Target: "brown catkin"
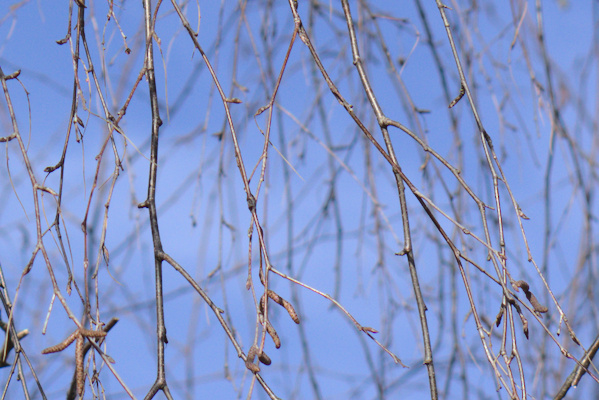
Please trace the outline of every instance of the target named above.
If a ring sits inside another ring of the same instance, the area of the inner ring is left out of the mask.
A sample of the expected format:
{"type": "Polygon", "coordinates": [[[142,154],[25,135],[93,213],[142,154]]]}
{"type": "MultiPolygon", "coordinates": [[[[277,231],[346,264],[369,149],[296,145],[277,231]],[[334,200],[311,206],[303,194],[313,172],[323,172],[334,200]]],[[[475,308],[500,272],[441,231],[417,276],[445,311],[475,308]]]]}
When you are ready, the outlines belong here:
{"type": "Polygon", "coordinates": [[[298,316],[295,310],[291,304],[287,301],[283,300],[283,307],[285,308],[292,319],[296,324],[300,324],[300,321],[298,316]]]}
{"type": "Polygon", "coordinates": [[[247,368],[254,373],[256,373],[260,372],[260,369],[258,365],[254,363],[254,360],[256,355],[258,351],[258,348],[254,345],[253,345],[248,352],[245,363],[246,367],[247,368]]]}
{"type": "Polygon", "coordinates": [[[84,355],[83,351],[84,347],[84,340],[83,336],[79,335],[76,341],[76,350],[75,354],[76,358],[76,377],[77,393],[80,397],[83,393],[85,379],[84,374],[84,355]]]}
{"type": "Polygon", "coordinates": [[[271,290],[269,290],[267,291],[268,297],[269,297],[278,304],[283,305],[283,300],[278,294],[271,290]]]}
{"type": "Polygon", "coordinates": [[[281,342],[279,336],[270,322],[271,321],[267,321],[266,325],[266,329],[267,331],[271,337],[277,349],[281,347],[281,342]]]}
{"type": "Polygon", "coordinates": [[[97,338],[101,338],[106,336],[108,334],[104,331],[100,331],[84,329],[81,329],[80,331],[83,336],[97,338]]]}
{"type": "Polygon", "coordinates": [[[548,312],[548,308],[540,304],[538,300],[530,290],[529,284],[523,280],[519,280],[514,283],[515,286],[523,290],[527,298],[533,307],[536,312],[540,313],[544,313],[548,312]]]}
{"type": "MultiPolygon", "coordinates": [[[[300,322],[298,315],[293,306],[288,301],[284,299],[272,290],[268,290],[267,293],[270,298],[278,304],[285,308],[292,319],[298,325],[300,322]]],[[[265,302],[265,296],[261,300],[261,304],[262,310],[264,307],[263,302],[265,302]]]]}
{"type": "Polygon", "coordinates": [[[258,357],[261,362],[266,365],[270,365],[271,364],[271,360],[265,352],[261,352],[258,357]]]}
{"type": "Polygon", "coordinates": [[[56,345],[47,348],[43,350],[42,349],[42,354],[46,354],[50,353],[59,352],[63,350],[69,346],[79,335],[79,332],[80,331],[76,330],[66,339],[62,342],[56,345]]]}

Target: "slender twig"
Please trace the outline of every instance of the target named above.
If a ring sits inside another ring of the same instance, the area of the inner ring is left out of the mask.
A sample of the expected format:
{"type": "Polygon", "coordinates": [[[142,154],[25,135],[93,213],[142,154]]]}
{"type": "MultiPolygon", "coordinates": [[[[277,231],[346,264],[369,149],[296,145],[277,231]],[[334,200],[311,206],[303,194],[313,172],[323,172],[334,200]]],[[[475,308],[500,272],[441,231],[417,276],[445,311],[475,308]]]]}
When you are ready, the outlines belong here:
{"type": "Polygon", "coordinates": [[[571,387],[576,387],[584,374],[588,371],[588,367],[591,363],[596,354],[599,349],[599,336],[597,336],[591,345],[586,351],[584,356],[581,358],[580,362],[566,379],[554,397],[554,400],[560,400],[564,398],[571,387]]]}
{"type": "Polygon", "coordinates": [[[166,333],[163,298],[163,292],[162,259],[158,256],[162,251],[162,245],[159,231],[156,204],[156,187],[158,168],[158,158],[159,130],[162,123],[159,110],[154,67],[153,41],[154,31],[151,2],[150,0],[144,0],[145,40],[146,46],[144,67],[149,88],[150,104],[152,115],[150,169],[148,181],[148,192],[146,200],[137,206],[141,208],[148,208],[154,251],[156,313],[157,317],[156,325],[157,345],[157,376],[155,382],[149,390],[145,398],[152,399],[161,390],[168,399],[172,399],[166,379],[165,354],[165,345],[168,341],[166,333]]]}

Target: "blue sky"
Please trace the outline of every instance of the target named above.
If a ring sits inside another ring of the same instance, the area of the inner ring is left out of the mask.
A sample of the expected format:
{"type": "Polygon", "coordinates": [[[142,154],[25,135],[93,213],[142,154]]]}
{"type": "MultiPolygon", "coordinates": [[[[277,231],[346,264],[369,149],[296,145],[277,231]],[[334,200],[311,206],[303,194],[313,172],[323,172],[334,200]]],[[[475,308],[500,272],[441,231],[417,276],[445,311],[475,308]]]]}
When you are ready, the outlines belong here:
{"type": "MultiPolygon", "coordinates": [[[[267,336],[265,349],[274,364],[261,367],[265,381],[283,399],[317,398],[306,369],[301,333],[303,329],[320,394],[327,399],[377,399],[375,380],[382,379],[386,398],[420,399],[429,397],[419,321],[406,259],[395,255],[405,243],[392,171],[325,86],[319,72],[314,79],[309,51],[297,38],[278,93],[265,179],[257,205],[274,267],[311,286],[333,296],[362,324],[381,331],[374,336],[411,368],[399,367],[326,299],[272,274],[268,285],[294,304],[303,321],[298,327],[277,304],[269,303],[270,317],[284,344],[277,350],[267,336]],[[336,158],[322,148],[329,135],[336,158]],[[336,203],[326,203],[334,180],[336,203]],[[376,191],[380,212],[369,196],[376,191]],[[337,234],[341,229],[343,243],[338,251],[337,234]],[[286,154],[286,163],[273,147],[286,154]],[[291,224],[292,242],[286,238],[291,224]]],[[[571,138],[578,144],[572,157],[568,141],[560,136],[550,149],[552,130],[547,81],[536,36],[535,1],[499,4],[451,2],[447,11],[482,121],[493,142],[513,194],[529,220],[523,222],[534,260],[542,267],[545,231],[544,176],[550,153],[554,151],[550,235],[546,278],[585,347],[596,337],[596,250],[585,259],[582,191],[575,179],[578,158],[584,183],[593,189],[597,143],[594,126],[597,63],[592,51],[594,7],[588,2],[543,2],[545,37],[558,103],[571,138]],[[515,31],[513,9],[518,17],[526,8],[518,43],[512,47],[515,31]],[[540,86],[530,83],[532,69],[540,86]]],[[[225,313],[246,353],[255,338],[256,312],[251,294],[246,288],[250,218],[221,101],[207,70],[168,1],[161,6],[157,23],[156,70],[162,119],[157,197],[163,248],[189,272],[225,313]]],[[[115,160],[110,145],[101,160],[99,185],[90,202],[88,252],[93,269],[99,258],[98,301],[92,301],[104,323],[114,316],[120,320],[108,336],[105,349],[116,361],[114,367],[138,399],[144,397],[155,378],[156,353],[153,254],[147,211],[136,206],[146,198],[151,117],[147,81],[143,78],[120,125],[127,137],[115,133],[115,148],[125,161],[111,198],[106,235],[109,264],[99,254],[99,238],[115,160]]],[[[412,130],[452,164],[461,161],[462,177],[485,203],[494,205],[492,182],[466,97],[450,110],[415,2],[383,2],[371,5],[377,25],[367,18],[367,10],[351,2],[369,79],[385,114],[412,130]],[[391,71],[378,44],[378,25],[399,75],[391,71]],[[406,105],[406,92],[416,107],[428,113],[412,113],[406,105]],[[456,131],[451,130],[450,112],[460,121],[456,131]]],[[[7,83],[37,179],[58,191],[59,173],[47,175],[42,170],[58,161],[69,122],[73,80],[72,44],[56,45],[67,31],[68,6],[36,2],[14,2],[0,7],[0,65],[6,75],[21,68],[20,80],[7,83]]],[[[255,118],[254,113],[267,102],[294,29],[287,3],[277,4],[265,26],[266,2],[248,2],[244,21],[233,1],[186,3],[185,12],[195,30],[201,14],[198,39],[216,70],[222,87],[243,102],[230,105],[248,175],[261,160],[267,112],[255,118]],[[265,48],[273,46],[272,61],[265,48]]],[[[482,349],[455,261],[412,193],[407,195],[414,250],[435,353],[438,386],[443,398],[496,398],[494,376],[482,349]]],[[[252,379],[211,312],[180,275],[164,263],[168,383],[175,398],[246,398],[252,379]],[[232,377],[225,379],[225,363],[232,377]]],[[[88,4],[86,26],[91,56],[111,112],[117,114],[144,63],[141,2],[114,3],[115,14],[132,52],[126,56],[120,32],[103,1],[88,4]]],[[[52,293],[44,263],[39,255],[32,271],[23,279],[15,309],[15,327],[31,331],[23,343],[49,399],[63,396],[72,376],[74,349],[43,357],[40,350],[63,340],[75,327],[56,301],[44,336],[42,330],[52,293]]],[[[69,142],[62,211],[67,257],[79,285],[83,287],[84,244],[80,226],[89,200],[100,149],[107,133],[96,87],[80,72],[83,103],[77,113],[84,123],[83,140],[69,142]]],[[[22,271],[35,246],[35,227],[30,185],[14,140],[1,155],[0,262],[13,300],[22,271]]],[[[383,140],[356,74],[340,5],[333,1],[317,8],[300,0],[299,11],[306,26],[314,10],[316,24],[310,33],[328,73],[380,144],[383,140]]],[[[481,237],[483,233],[477,207],[444,166],[427,158],[420,145],[399,130],[389,128],[402,170],[426,197],[481,237]]],[[[551,397],[575,364],[563,359],[530,313],[524,312],[530,324],[530,341],[523,337],[518,316],[514,324],[525,371],[528,394],[536,398],[551,397]],[[547,351],[547,374],[538,369],[540,347],[547,351]]],[[[507,243],[508,270],[514,280],[525,279],[550,312],[542,318],[555,336],[560,316],[529,261],[505,185],[499,184],[507,243]]],[[[452,98],[459,93],[459,79],[437,8],[431,0],[423,3],[452,98]]],[[[464,262],[478,312],[493,324],[501,303],[501,290],[472,266],[464,262]]],[[[441,224],[462,251],[495,276],[484,247],[437,213],[441,224]]],[[[54,232],[43,237],[63,294],[66,289],[66,270],[54,232]]],[[[104,396],[112,399],[129,398],[107,367],[98,365],[104,396]]],[[[43,199],[45,228],[54,219],[55,201],[46,194],[43,199]]],[[[252,251],[255,289],[262,290],[257,276],[259,248],[254,228],[252,251]]],[[[585,375],[576,393],[592,396],[598,384],[585,375]]],[[[12,132],[4,100],[0,112],[2,137],[12,132]]],[[[492,209],[486,210],[495,249],[499,230],[492,209]]],[[[560,341],[578,358],[581,353],[562,328],[560,341]]],[[[76,292],[66,298],[77,316],[83,311],[76,292]]],[[[492,353],[499,353],[501,328],[493,329],[492,353]]],[[[14,377],[7,388],[13,397],[23,395],[14,377]]],[[[257,385],[251,398],[268,398],[257,385]]],[[[38,397],[30,373],[26,373],[34,397],[38,397]]],[[[596,199],[591,195],[590,210],[597,212],[596,199]]],[[[259,167],[250,184],[257,189],[259,167]]],[[[8,381],[8,368],[2,369],[0,379],[8,381]]]]}

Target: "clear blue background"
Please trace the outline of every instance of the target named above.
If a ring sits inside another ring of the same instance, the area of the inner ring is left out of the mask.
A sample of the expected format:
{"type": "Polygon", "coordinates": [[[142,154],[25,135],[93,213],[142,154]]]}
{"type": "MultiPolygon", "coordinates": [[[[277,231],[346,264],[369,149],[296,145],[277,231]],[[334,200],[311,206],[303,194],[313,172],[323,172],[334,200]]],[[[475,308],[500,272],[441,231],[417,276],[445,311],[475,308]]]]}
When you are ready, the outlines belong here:
{"type": "MultiPolygon", "coordinates": [[[[361,324],[380,330],[376,337],[411,368],[401,368],[324,298],[272,275],[269,284],[301,312],[300,328],[275,303],[268,310],[284,345],[277,351],[267,336],[266,349],[274,364],[261,368],[264,378],[281,399],[315,398],[307,375],[299,328],[304,329],[321,395],[327,399],[371,399],[377,396],[372,370],[384,378],[387,398],[417,399],[429,397],[420,327],[405,257],[394,256],[403,246],[401,218],[391,170],[330,93],[319,74],[314,86],[310,53],[297,38],[279,90],[271,140],[294,168],[285,182],[285,163],[271,145],[266,179],[257,205],[274,267],[332,296],[339,284],[339,301],[361,324]],[[330,191],[331,172],[327,153],[317,141],[325,142],[325,131],[314,102],[321,93],[335,153],[352,174],[334,160],[336,197],[344,233],[339,275],[335,275],[337,226],[332,208],[322,212],[330,191]],[[364,165],[369,150],[379,202],[389,222],[376,236],[373,204],[362,187],[372,190],[364,165]],[[288,186],[293,217],[292,270],[287,268],[288,186]]],[[[583,200],[567,140],[560,136],[550,149],[552,131],[546,76],[536,35],[535,2],[468,2],[451,2],[447,11],[467,71],[483,122],[492,139],[513,194],[529,220],[524,225],[533,256],[540,266],[544,258],[544,175],[550,152],[554,153],[549,253],[546,278],[585,347],[594,339],[598,328],[596,312],[597,239],[584,232],[583,200]],[[511,47],[515,31],[514,14],[519,17],[525,4],[528,8],[520,32],[541,91],[535,92],[521,42],[511,47]],[[595,244],[593,252],[584,259],[585,239],[595,244]]],[[[157,198],[162,245],[202,286],[230,320],[245,351],[253,342],[256,320],[252,297],[246,289],[249,214],[221,101],[206,68],[169,2],[163,3],[157,16],[155,60],[162,120],[157,198]],[[222,160],[225,175],[219,179],[221,142],[216,134],[225,129],[222,160]],[[232,229],[224,227],[219,240],[220,211],[232,229]]],[[[88,246],[91,268],[99,267],[99,309],[102,320],[121,319],[106,340],[106,352],[116,360],[114,367],[137,397],[143,398],[155,379],[156,354],[153,252],[147,210],[136,207],[146,196],[151,118],[147,82],[143,78],[120,125],[128,139],[114,133],[118,152],[127,158],[110,202],[106,244],[111,257],[107,267],[97,249],[114,160],[110,146],[103,156],[99,184],[91,201],[88,246]]],[[[7,82],[37,179],[58,191],[59,172],[46,176],[43,169],[58,162],[69,121],[73,80],[72,44],[56,45],[68,30],[68,2],[6,2],[0,6],[0,64],[6,75],[21,68],[20,80],[7,82]]],[[[239,48],[236,74],[239,85],[233,92],[243,103],[230,105],[248,174],[260,160],[266,113],[253,119],[254,112],[267,103],[294,28],[287,2],[277,2],[266,21],[266,2],[248,2],[243,20],[236,2],[200,2],[199,39],[228,95],[231,89],[236,44],[239,48]],[[273,46],[272,61],[267,58],[266,46],[273,46]]],[[[393,60],[405,59],[400,77],[416,107],[431,111],[416,116],[408,111],[397,77],[390,73],[371,22],[357,2],[350,3],[357,27],[366,24],[358,39],[370,80],[385,113],[419,134],[452,164],[459,159],[440,80],[415,3],[382,1],[372,7],[393,60]]],[[[416,262],[427,306],[441,398],[495,398],[496,385],[480,343],[455,263],[413,195],[408,196],[416,262]]],[[[164,264],[168,383],[175,398],[246,398],[252,379],[209,309],[177,273],[164,264]],[[232,378],[225,379],[225,363],[232,378]]],[[[596,54],[593,39],[596,11],[592,2],[542,2],[545,39],[559,104],[590,192],[596,183],[596,54]]],[[[107,21],[108,3],[90,2],[86,11],[87,39],[102,91],[114,115],[122,105],[144,63],[143,9],[140,1],[114,3],[114,10],[132,53],[127,55],[114,17],[107,21]]],[[[58,343],[75,329],[57,301],[44,336],[42,330],[52,293],[46,268],[39,255],[30,274],[23,278],[15,308],[15,327],[31,331],[23,343],[49,399],[63,397],[73,374],[73,349],[42,357],[41,349],[58,343]]],[[[69,140],[62,212],[69,245],[67,256],[79,285],[83,289],[83,241],[80,225],[88,203],[99,151],[107,133],[96,89],[83,72],[86,59],[82,56],[79,77],[87,108],[77,111],[85,126],[82,143],[69,140]]],[[[31,189],[16,142],[7,143],[0,160],[0,260],[12,299],[36,242],[31,189]]],[[[342,93],[381,144],[380,132],[358,81],[340,5],[335,1],[315,7],[300,0],[299,11],[307,26],[311,7],[317,14],[311,35],[323,62],[342,93]]],[[[519,320],[515,324],[530,394],[538,398],[551,397],[575,364],[563,358],[531,315],[526,314],[530,324],[530,341],[523,337],[519,320]],[[546,349],[546,364],[539,363],[539,348],[546,349]]],[[[436,161],[429,160],[424,169],[425,153],[410,137],[390,128],[399,161],[406,175],[443,210],[454,216],[443,182],[453,191],[458,187],[453,176],[436,161]]],[[[555,336],[560,319],[528,257],[504,186],[500,183],[508,250],[508,267],[514,279],[525,279],[550,311],[543,319],[555,336]]],[[[466,98],[451,110],[458,118],[465,180],[487,204],[493,204],[492,183],[466,98]]],[[[460,91],[457,73],[436,3],[425,0],[424,7],[453,97],[460,91]]],[[[471,266],[466,266],[478,310],[492,325],[501,303],[501,291],[471,266]]],[[[442,224],[463,251],[494,275],[484,248],[437,214],[442,224]]],[[[64,294],[67,273],[55,237],[49,233],[43,238],[64,294]]],[[[474,202],[460,191],[462,222],[478,236],[483,232],[474,202]]],[[[128,398],[110,372],[103,366],[99,377],[108,399],[128,398]]],[[[598,384],[586,375],[572,398],[593,398],[598,384]]],[[[43,195],[44,228],[54,219],[55,200],[43,195]]],[[[3,99],[0,117],[2,137],[13,132],[3,99]]],[[[184,6],[193,29],[198,28],[198,4],[184,6]]],[[[562,328],[559,339],[578,358],[581,353],[562,328]]],[[[253,254],[254,282],[257,289],[258,247],[254,230],[253,254]]],[[[81,316],[81,300],[74,292],[68,299],[71,309],[81,316]]],[[[19,398],[23,394],[13,375],[8,398],[19,398]]],[[[252,398],[267,398],[262,389],[255,387],[252,398]]],[[[497,247],[497,225],[492,223],[493,243],[497,247]]],[[[597,204],[593,195],[589,203],[596,216],[597,204]]],[[[497,355],[500,343],[495,337],[492,351],[497,355]]],[[[7,381],[8,368],[2,369],[0,380],[7,381]]],[[[259,168],[250,185],[256,190],[259,168]]],[[[29,390],[36,391],[28,372],[29,390]]]]}

